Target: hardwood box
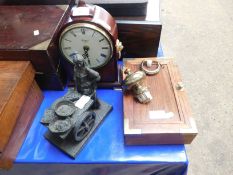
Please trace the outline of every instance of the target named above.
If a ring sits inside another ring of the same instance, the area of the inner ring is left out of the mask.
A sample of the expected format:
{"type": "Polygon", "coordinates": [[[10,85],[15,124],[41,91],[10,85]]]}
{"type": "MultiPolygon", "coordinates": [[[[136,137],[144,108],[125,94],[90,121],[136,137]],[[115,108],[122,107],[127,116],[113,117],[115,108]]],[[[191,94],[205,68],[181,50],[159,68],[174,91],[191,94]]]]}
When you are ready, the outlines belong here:
{"type": "Polygon", "coordinates": [[[32,122],[43,99],[43,95],[40,89],[35,81],[33,81],[29,90],[26,98],[21,109],[16,123],[12,133],[6,146],[2,153],[1,151],[0,158],[0,169],[8,169],[12,168],[15,159],[22,145],[30,127],[32,122]]]}
{"type": "MultiPolygon", "coordinates": [[[[163,67],[157,75],[150,76],[146,76],[145,84],[148,88],[152,94],[153,98],[151,102],[147,104],[143,104],[139,103],[129,94],[125,94],[123,98],[124,110],[124,137],[126,145],[141,145],[164,144],[190,144],[197,134],[196,125],[194,119],[191,115],[191,110],[187,98],[187,96],[183,88],[178,87],[179,82],[182,82],[177,66],[173,64],[173,60],[163,59],[158,60],[163,67]]],[[[137,59],[133,60],[125,60],[124,65],[132,70],[132,72],[139,70],[140,64],[143,59],[137,59]]],[[[151,59],[157,59],[155,58],[148,58],[151,59]]]]}
{"type": "MultiPolygon", "coordinates": [[[[40,103],[42,98],[36,99],[38,98],[31,99],[30,103],[26,102],[31,91],[32,87],[37,89],[37,95],[42,96],[42,94],[39,88],[37,88],[37,84],[34,81],[35,71],[29,61],[0,61],[0,119],[0,154],[2,157],[2,152],[6,149],[6,145],[8,144],[11,137],[14,129],[17,124],[20,115],[23,109],[27,110],[28,114],[30,114],[30,110],[34,110],[33,105],[35,103],[40,103]],[[27,104],[25,107],[25,102],[27,104]]],[[[28,117],[26,112],[25,115],[28,117]]]]}
{"type": "Polygon", "coordinates": [[[134,16],[132,15],[116,17],[118,28],[119,34],[119,38],[122,42],[124,46],[124,48],[122,54],[124,58],[151,57],[157,56],[160,40],[162,28],[162,25],[160,19],[160,5],[159,0],[148,0],[147,5],[147,7],[145,15],[141,16],[134,16]]]}
{"type": "Polygon", "coordinates": [[[157,21],[156,21],[126,20],[126,17],[125,20],[117,20],[117,22],[119,33],[119,38],[122,43],[123,43],[124,47],[122,54],[123,58],[144,57],[153,57],[157,55],[159,46],[162,27],[161,23],[157,21]]]}
{"type": "MultiPolygon", "coordinates": [[[[67,19],[69,11],[69,5],[29,5],[27,6],[0,6],[0,60],[14,61],[21,60],[26,61],[30,61],[38,74],[50,75],[51,74],[58,74],[58,69],[60,65],[60,58],[58,53],[57,38],[58,33],[60,28],[63,21],[67,19]]],[[[54,89],[62,89],[63,87],[59,86],[54,89]]],[[[39,83],[39,85],[43,87],[45,85],[39,83]]]]}
{"type": "Polygon", "coordinates": [[[0,61],[0,125],[0,169],[2,168],[7,169],[11,167],[16,156],[22,144],[33,119],[42,101],[43,97],[42,93],[36,82],[34,81],[35,75],[35,71],[30,62],[28,61],[0,61]]]}
{"type": "Polygon", "coordinates": [[[35,72],[32,66],[29,62],[12,62],[0,61],[0,117],[0,154],[4,149],[5,147],[8,142],[13,130],[20,112],[20,111],[27,96],[28,91],[34,79],[35,73],[35,72]]]}

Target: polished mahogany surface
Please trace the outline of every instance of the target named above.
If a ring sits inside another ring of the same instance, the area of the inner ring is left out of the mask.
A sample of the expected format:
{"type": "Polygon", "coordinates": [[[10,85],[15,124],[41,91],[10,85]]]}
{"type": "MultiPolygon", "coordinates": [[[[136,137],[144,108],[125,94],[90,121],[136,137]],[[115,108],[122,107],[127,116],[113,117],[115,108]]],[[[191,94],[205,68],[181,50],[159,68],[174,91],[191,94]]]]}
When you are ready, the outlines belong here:
{"type": "Polygon", "coordinates": [[[21,147],[30,127],[33,120],[39,107],[42,102],[43,98],[43,95],[40,89],[35,81],[33,81],[29,90],[27,96],[23,105],[20,111],[18,119],[10,138],[8,143],[3,151],[0,156],[0,168],[6,169],[10,169],[13,165],[15,159],[19,150],[21,147]]]}
{"type": "Polygon", "coordinates": [[[117,16],[116,18],[119,32],[119,38],[122,42],[124,46],[123,55],[125,57],[131,58],[134,57],[153,57],[157,55],[160,39],[161,34],[162,26],[160,19],[160,5],[159,0],[148,0],[147,7],[145,15],[141,16],[137,16],[133,15],[129,16],[117,16]]]}
{"type": "Polygon", "coordinates": [[[62,22],[66,16],[68,9],[67,5],[60,6],[50,5],[44,5],[32,6],[0,6],[0,60],[13,61],[23,60],[27,60],[31,61],[33,65],[37,72],[46,73],[52,73],[56,72],[60,62],[58,56],[58,51],[56,43],[57,33],[59,29],[62,22]]]}
{"type": "MultiPolygon", "coordinates": [[[[167,144],[188,144],[193,140],[197,133],[195,122],[191,114],[190,108],[185,91],[177,89],[177,85],[181,80],[177,67],[171,60],[158,60],[162,64],[162,68],[158,74],[150,76],[146,76],[144,84],[148,87],[153,97],[152,101],[147,104],[142,104],[137,102],[130,93],[125,93],[123,101],[124,105],[124,127],[125,143],[130,145],[134,145],[167,144]]],[[[125,60],[124,65],[132,70],[132,72],[136,71],[140,69],[140,64],[143,59],[136,59],[134,60],[125,60]]],[[[156,60],[156,58],[147,58],[149,59],[156,60]]]]}
{"type": "MultiPolygon", "coordinates": [[[[21,49],[19,50],[27,49],[31,49],[38,44],[39,44],[52,38],[60,20],[64,13],[64,11],[57,6],[0,6],[0,22],[1,20],[0,27],[0,50],[7,49],[21,49]]],[[[47,47],[50,42],[47,43],[47,47]]]]}
{"type": "Polygon", "coordinates": [[[30,62],[20,61],[22,62],[0,61],[0,117],[0,152],[3,151],[11,135],[18,118],[20,111],[27,96],[28,91],[30,88],[35,76],[35,72],[30,62]]]}
{"type": "Polygon", "coordinates": [[[64,20],[66,20],[70,11],[68,5],[22,5],[20,6],[0,6],[0,60],[9,61],[9,60],[14,61],[23,60],[30,61],[34,67],[36,71],[36,78],[39,79],[38,83],[40,87],[59,90],[63,89],[65,80],[60,78],[65,76],[64,71],[59,71],[61,68],[60,59],[58,53],[57,38],[58,32],[62,25],[64,20]],[[51,86],[44,84],[45,83],[49,83],[51,86]]]}
{"type": "Polygon", "coordinates": [[[146,57],[155,56],[157,55],[160,39],[162,27],[161,23],[156,21],[152,22],[141,21],[123,20],[119,20],[117,21],[119,32],[119,38],[123,44],[124,48],[122,52],[123,57],[146,57]]]}

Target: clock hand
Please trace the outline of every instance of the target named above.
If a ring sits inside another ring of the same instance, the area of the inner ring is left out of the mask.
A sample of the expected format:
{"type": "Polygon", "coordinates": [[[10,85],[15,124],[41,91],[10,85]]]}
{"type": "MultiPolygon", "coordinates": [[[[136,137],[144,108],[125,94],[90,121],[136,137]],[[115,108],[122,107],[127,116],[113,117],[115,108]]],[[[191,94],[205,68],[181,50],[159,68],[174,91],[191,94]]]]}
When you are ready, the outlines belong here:
{"type": "Polygon", "coordinates": [[[90,64],[90,60],[88,52],[89,50],[89,46],[83,46],[84,52],[83,56],[85,60],[87,57],[88,60],[89,65],[90,64]]]}

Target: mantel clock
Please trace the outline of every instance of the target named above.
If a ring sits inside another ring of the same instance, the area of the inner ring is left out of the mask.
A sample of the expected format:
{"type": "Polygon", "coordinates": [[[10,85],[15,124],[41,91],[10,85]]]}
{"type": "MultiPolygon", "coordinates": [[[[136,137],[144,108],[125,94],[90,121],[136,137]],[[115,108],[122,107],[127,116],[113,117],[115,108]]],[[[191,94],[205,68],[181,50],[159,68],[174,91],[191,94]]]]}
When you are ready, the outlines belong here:
{"type": "Polygon", "coordinates": [[[69,76],[72,80],[73,71],[73,63],[72,56],[75,52],[83,56],[85,60],[85,64],[89,67],[96,70],[100,73],[102,86],[111,87],[119,84],[119,74],[117,61],[121,54],[120,54],[123,47],[121,43],[118,39],[117,25],[114,19],[107,11],[102,8],[98,6],[90,5],[86,5],[79,6],[74,6],[72,9],[69,20],[65,24],[60,33],[59,41],[59,45],[60,51],[62,55],[65,59],[65,66],[69,76]]]}

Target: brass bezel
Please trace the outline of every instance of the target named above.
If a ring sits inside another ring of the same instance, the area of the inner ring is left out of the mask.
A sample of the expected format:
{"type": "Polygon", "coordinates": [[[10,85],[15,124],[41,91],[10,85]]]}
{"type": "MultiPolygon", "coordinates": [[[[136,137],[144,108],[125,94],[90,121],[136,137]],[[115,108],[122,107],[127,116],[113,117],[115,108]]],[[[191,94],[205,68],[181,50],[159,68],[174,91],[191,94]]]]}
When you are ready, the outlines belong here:
{"type": "Polygon", "coordinates": [[[110,54],[109,58],[107,58],[107,59],[104,63],[99,66],[94,67],[90,67],[90,68],[94,68],[95,69],[100,68],[104,66],[110,61],[113,56],[113,44],[111,39],[107,33],[102,29],[94,24],[82,22],[78,23],[76,23],[68,26],[63,30],[59,38],[59,48],[62,54],[66,60],[72,64],[74,63],[68,58],[67,58],[63,52],[63,49],[61,47],[61,42],[64,35],[69,31],[75,28],[79,28],[82,27],[92,29],[98,32],[104,36],[107,40],[109,42],[110,48],[111,53],[110,54]]]}

